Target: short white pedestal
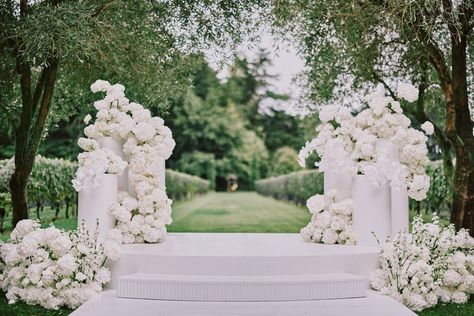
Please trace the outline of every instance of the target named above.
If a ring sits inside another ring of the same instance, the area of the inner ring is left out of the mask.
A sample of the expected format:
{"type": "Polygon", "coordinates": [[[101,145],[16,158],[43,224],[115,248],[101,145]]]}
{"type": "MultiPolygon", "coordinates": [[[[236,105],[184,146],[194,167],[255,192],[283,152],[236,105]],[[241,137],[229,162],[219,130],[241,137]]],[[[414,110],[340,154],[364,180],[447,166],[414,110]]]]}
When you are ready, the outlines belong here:
{"type": "Polygon", "coordinates": [[[83,219],[87,229],[92,232],[96,229],[97,221],[99,222],[99,226],[98,241],[101,242],[105,241],[108,231],[115,226],[115,222],[114,217],[110,214],[109,209],[110,205],[118,201],[118,180],[116,174],[103,174],[99,180],[99,186],[94,188],[88,186],[79,191],[78,198],[78,225],[81,225],[83,219]]]}
{"type": "MultiPolygon", "coordinates": [[[[123,144],[119,141],[111,137],[104,137],[97,139],[97,141],[101,147],[101,148],[105,148],[110,150],[120,157],[123,159],[121,160],[127,161],[127,160],[123,151],[123,144]]],[[[128,167],[126,167],[124,171],[121,175],[118,175],[118,186],[119,190],[123,191],[127,191],[128,189],[128,167]]]]}
{"type": "Polygon", "coordinates": [[[388,183],[378,186],[372,183],[366,175],[355,175],[352,180],[352,196],[354,207],[352,218],[354,229],[357,235],[357,245],[366,246],[374,246],[378,245],[377,239],[382,243],[390,236],[391,230],[391,211],[390,188],[388,183]]]}

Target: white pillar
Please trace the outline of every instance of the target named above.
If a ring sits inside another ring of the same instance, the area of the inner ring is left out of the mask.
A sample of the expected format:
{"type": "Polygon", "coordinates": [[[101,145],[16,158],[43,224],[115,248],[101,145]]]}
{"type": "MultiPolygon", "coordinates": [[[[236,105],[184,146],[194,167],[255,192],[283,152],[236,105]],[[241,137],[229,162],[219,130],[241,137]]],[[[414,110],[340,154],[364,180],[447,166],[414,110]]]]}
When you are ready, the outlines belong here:
{"type": "Polygon", "coordinates": [[[382,244],[391,235],[391,212],[390,189],[388,183],[378,186],[370,181],[368,176],[364,175],[357,175],[352,177],[352,196],[354,207],[352,218],[354,231],[357,235],[357,245],[366,246],[378,246],[377,238],[382,244]]]}
{"type": "Polygon", "coordinates": [[[107,236],[109,230],[115,227],[115,220],[113,216],[109,211],[110,206],[118,201],[118,177],[114,174],[105,174],[100,176],[99,177],[99,184],[96,188],[89,185],[79,191],[78,198],[78,226],[81,225],[83,220],[85,221],[85,226],[90,232],[94,232],[97,226],[97,220],[99,223],[98,242],[104,242],[107,236]]]}
{"type": "MultiPolygon", "coordinates": [[[[123,151],[123,144],[119,141],[114,138],[110,137],[102,137],[96,140],[102,148],[105,148],[110,150],[120,157],[125,161],[127,161],[126,157],[123,151]]],[[[118,176],[118,184],[119,190],[124,191],[128,191],[128,167],[126,167],[122,174],[118,176]]]]}

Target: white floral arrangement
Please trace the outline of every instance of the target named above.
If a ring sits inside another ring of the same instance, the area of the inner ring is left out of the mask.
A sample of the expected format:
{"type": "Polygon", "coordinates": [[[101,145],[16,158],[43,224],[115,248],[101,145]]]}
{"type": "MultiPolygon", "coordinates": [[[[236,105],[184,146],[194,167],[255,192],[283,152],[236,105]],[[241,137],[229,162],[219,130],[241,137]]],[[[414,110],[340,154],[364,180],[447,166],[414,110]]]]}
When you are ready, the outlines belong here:
{"type": "Polygon", "coordinates": [[[101,292],[104,285],[110,281],[110,270],[104,265],[107,259],[115,260],[119,257],[117,240],[108,240],[105,247],[97,242],[97,234],[88,232],[82,224],[76,231],[66,232],[53,226],[46,228],[40,228],[39,222],[31,220],[24,220],[19,222],[11,234],[10,242],[0,244],[0,285],[11,305],[19,300],[31,305],[39,305],[48,309],[57,309],[64,306],[74,309],[82,304],[95,294],[101,292]]]}
{"type": "MultiPolygon", "coordinates": [[[[424,132],[419,131],[411,127],[410,119],[404,115],[399,102],[390,97],[385,95],[384,90],[378,90],[366,96],[367,108],[354,115],[347,108],[330,105],[321,108],[319,115],[321,123],[317,128],[318,136],[304,145],[299,154],[299,162],[303,167],[307,158],[314,150],[320,156],[319,170],[324,171],[332,171],[336,173],[357,174],[366,174],[376,183],[382,183],[388,181],[392,186],[399,187],[403,185],[407,187],[409,196],[416,200],[423,200],[429,188],[430,180],[425,170],[428,163],[427,135],[432,135],[434,127],[430,122],[425,122],[421,127],[424,132]],[[395,149],[399,161],[393,158],[393,153],[388,151],[391,146],[395,149]]],[[[398,96],[410,102],[414,102],[417,98],[417,89],[409,84],[399,84],[398,96]]]]}
{"type": "Polygon", "coordinates": [[[355,245],[357,238],[352,226],[352,220],[353,204],[351,199],[346,199],[336,202],[337,190],[330,190],[324,195],[315,195],[307,200],[307,207],[312,215],[310,223],[305,227],[301,229],[300,233],[304,241],[328,244],[336,244],[355,245]]]}
{"type": "Polygon", "coordinates": [[[432,223],[423,223],[421,217],[414,218],[412,233],[400,232],[393,241],[389,241],[383,244],[380,251],[380,259],[381,269],[376,270],[371,277],[371,286],[383,294],[391,296],[414,311],[419,311],[436,305],[439,301],[444,302],[465,303],[474,292],[474,240],[469,234],[467,230],[461,229],[457,234],[453,225],[445,226],[440,225],[438,217],[433,217],[432,223]]]}
{"type": "Polygon", "coordinates": [[[123,143],[123,148],[128,164],[128,176],[134,192],[120,192],[118,202],[111,206],[110,210],[117,221],[117,227],[122,233],[122,242],[127,243],[157,242],[166,235],[166,226],[172,222],[171,215],[171,207],[172,201],[167,197],[166,190],[159,178],[165,175],[160,174],[160,163],[170,157],[175,146],[171,131],[160,117],[152,117],[151,112],[138,103],[129,101],[124,94],[125,88],[119,84],[112,85],[108,82],[103,80],[97,80],[91,87],[92,92],[105,92],[105,97],[95,102],[94,106],[98,111],[94,122],[89,114],[84,120],[86,126],[84,132],[87,138],[79,140],[80,146],[85,150],[89,148],[96,150],[97,144],[96,140],[102,137],[112,137],[123,143]]]}
{"type": "Polygon", "coordinates": [[[85,152],[78,154],[78,162],[79,166],[76,172],[76,176],[72,181],[73,186],[77,192],[86,187],[90,187],[94,188],[100,185],[100,176],[104,174],[122,174],[127,166],[127,162],[123,161],[120,157],[111,151],[105,148],[99,148],[99,144],[93,139],[80,138],[78,142],[81,149],[85,150],[85,152]]]}

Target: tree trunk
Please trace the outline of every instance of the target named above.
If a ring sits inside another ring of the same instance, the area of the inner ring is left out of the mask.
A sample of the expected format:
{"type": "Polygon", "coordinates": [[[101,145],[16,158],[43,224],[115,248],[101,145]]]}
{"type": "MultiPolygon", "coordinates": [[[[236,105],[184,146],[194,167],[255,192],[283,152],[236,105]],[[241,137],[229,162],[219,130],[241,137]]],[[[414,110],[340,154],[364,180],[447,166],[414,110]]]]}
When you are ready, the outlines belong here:
{"type": "Polygon", "coordinates": [[[27,183],[29,175],[31,171],[21,167],[15,167],[15,171],[10,180],[10,186],[13,210],[12,215],[12,227],[13,229],[20,220],[28,219],[28,211],[27,188],[27,183]]]}
{"type": "Polygon", "coordinates": [[[456,163],[454,172],[453,183],[451,218],[451,222],[454,223],[457,229],[464,228],[470,229],[470,234],[474,237],[474,147],[473,124],[470,114],[467,87],[467,69],[466,64],[467,58],[466,53],[467,41],[467,37],[458,38],[452,37],[452,71],[451,96],[447,99],[453,103],[448,102],[448,113],[447,134],[456,152],[456,163]],[[449,120],[449,115],[452,115],[451,120],[449,120]]]}

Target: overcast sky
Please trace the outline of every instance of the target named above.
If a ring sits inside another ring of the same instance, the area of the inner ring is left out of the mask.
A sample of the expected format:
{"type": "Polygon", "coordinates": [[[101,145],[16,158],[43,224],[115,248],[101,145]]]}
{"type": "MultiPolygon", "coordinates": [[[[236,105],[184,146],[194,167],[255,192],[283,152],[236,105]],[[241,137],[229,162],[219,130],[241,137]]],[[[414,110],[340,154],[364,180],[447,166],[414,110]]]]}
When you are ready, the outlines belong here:
{"type": "MultiPolygon", "coordinates": [[[[264,48],[270,52],[270,58],[273,64],[268,70],[268,73],[279,76],[270,81],[275,91],[282,94],[287,94],[296,99],[300,97],[301,89],[293,81],[294,77],[302,71],[304,67],[304,61],[297,53],[296,48],[286,41],[279,40],[267,32],[264,32],[260,41],[253,43],[250,49],[248,44],[241,44],[238,49],[239,54],[243,55],[252,60],[256,57],[260,48],[264,48]]],[[[212,67],[219,71],[219,77],[224,80],[228,74],[228,68],[219,66],[218,59],[223,57],[215,54],[211,51],[206,54],[212,67]]],[[[289,104],[275,104],[276,107],[289,107],[289,104]]],[[[270,100],[267,104],[271,102],[270,100]]]]}

